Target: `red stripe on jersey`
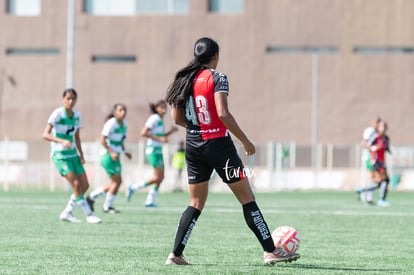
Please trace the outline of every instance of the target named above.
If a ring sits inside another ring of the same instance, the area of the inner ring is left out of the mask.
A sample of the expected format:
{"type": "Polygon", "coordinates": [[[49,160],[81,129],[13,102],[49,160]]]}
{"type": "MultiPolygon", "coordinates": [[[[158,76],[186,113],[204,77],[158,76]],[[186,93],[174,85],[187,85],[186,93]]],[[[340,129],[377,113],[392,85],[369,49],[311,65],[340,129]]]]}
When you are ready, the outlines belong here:
{"type": "Polygon", "coordinates": [[[373,161],[377,161],[385,163],[385,153],[387,145],[387,143],[384,137],[382,136],[377,136],[374,142],[374,145],[378,147],[377,151],[371,152],[371,158],[373,161]]]}
{"type": "Polygon", "coordinates": [[[194,79],[193,86],[193,98],[194,110],[196,114],[200,133],[202,139],[205,140],[223,137],[227,136],[228,131],[218,116],[214,96],[217,88],[216,85],[221,85],[219,78],[215,84],[215,77],[223,76],[227,86],[227,78],[222,74],[216,71],[208,69],[204,69],[199,71],[194,79]]]}

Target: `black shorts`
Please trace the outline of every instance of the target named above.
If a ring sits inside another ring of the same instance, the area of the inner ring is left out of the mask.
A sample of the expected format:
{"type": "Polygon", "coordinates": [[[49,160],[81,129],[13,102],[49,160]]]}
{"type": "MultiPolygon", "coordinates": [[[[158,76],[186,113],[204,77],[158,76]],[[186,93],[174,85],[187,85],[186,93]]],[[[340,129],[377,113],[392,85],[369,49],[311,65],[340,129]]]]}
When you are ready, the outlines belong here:
{"type": "Polygon", "coordinates": [[[386,167],[384,162],[376,161],[373,165],[374,170],[380,172],[380,173],[384,173],[386,171],[386,167]]]}
{"type": "Polygon", "coordinates": [[[228,184],[239,181],[245,178],[244,166],[230,137],[225,137],[221,138],[217,138],[208,140],[197,140],[187,139],[186,142],[185,153],[189,183],[192,184],[200,183],[209,180],[214,169],[223,181],[228,184]]]}

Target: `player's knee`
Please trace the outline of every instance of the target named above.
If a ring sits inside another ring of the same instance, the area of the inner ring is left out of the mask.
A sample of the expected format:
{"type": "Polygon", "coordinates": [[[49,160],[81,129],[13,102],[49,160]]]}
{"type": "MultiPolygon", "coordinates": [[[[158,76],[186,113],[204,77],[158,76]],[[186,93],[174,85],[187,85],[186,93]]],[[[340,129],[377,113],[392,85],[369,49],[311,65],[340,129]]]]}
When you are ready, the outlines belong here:
{"type": "Polygon", "coordinates": [[[158,175],[156,178],[157,184],[159,184],[163,181],[164,177],[164,175],[158,175]]]}
{"type": "Polygon", "coordinates": [[[204,207],[205,206],[206,198],[203,196],[190,196],[190,206],[191,206],[201,211],[204,207]]]}
{"type": "Polygon", "coordinates": [[[89,188],[90,186],[88,182],[86,182],[82,184],[83,190],[85,193],[89,188]]]}

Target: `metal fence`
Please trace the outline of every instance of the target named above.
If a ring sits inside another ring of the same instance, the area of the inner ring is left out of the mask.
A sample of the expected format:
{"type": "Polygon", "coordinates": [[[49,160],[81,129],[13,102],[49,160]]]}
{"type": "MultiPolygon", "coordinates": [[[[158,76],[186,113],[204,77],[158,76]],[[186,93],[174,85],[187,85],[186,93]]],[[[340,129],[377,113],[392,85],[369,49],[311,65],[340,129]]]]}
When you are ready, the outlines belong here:
{"type": "MultiPolygon", "coordinates": [[[[363,154],[360,145],[345,145],[319,144],[317,148],[317,160],[316,167],[312,167],[312,149],[310,145],[303,145],[292,142],[271,142],[256,145],[257,153],[252,157],[245,156],[242,146],[236,140],[236,146],[245,165],[255,171],[264,171],[269,175],[264,181],[272,181],[279,175],[291,171],[311,171],[315,168],[314,172],[333,171],[351,169],[356,170],[363,169],[363,154]]],[[[37,186],[48,187],[51,191],[66,185],[49,159],[50,149],[48,143],[40,140],[31,142],[12,140],[6,138],[0,142],[0,183],[5,191],[14,186],[24,188],[37,186]]],[[[126,148],[134,155],[132,160],[122,159],[124,182],[129,183],[147,176],[152,171],[145,161],[144,150],[145,146],[144,141],[134,143],[127,143],[126,148]]],[[[82,142],[86,162],[85,166],[91,186],[101,185],[107,181],[106,175],[99,163],[99,150],[100,146],[98,141],[82,142]]],[[[408,146],[395,146],[391,148],[392,152],[387,161],[389,169],[394,173],[414,168],[414,147],[408,146]]],[[[173,184],[175,172],[171,165],[171,159],[177,148],[178,144],[165,144],[164,149],[164,157],[166,172],[164,185],[168,186],[173,184]]]]}

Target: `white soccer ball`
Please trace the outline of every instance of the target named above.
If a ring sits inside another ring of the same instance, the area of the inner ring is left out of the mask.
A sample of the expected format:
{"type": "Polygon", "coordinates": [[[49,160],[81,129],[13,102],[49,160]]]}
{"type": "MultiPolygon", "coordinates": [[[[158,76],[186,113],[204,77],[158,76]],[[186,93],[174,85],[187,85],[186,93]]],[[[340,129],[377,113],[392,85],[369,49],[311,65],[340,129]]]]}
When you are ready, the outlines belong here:
{"type": "Polygon", "coordinates": [[[276,248],[280,248],[281,249],[287,253],[293,253],[297,251],[297,250],[300,246],[300,238],[298,233],[293,227],[289,226],[280,226],[274,230],[272,234],[272,238],[274,242],[276,248]]]}

